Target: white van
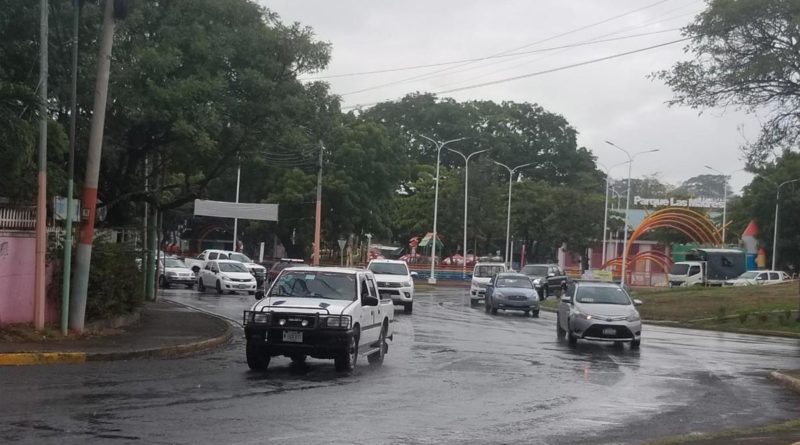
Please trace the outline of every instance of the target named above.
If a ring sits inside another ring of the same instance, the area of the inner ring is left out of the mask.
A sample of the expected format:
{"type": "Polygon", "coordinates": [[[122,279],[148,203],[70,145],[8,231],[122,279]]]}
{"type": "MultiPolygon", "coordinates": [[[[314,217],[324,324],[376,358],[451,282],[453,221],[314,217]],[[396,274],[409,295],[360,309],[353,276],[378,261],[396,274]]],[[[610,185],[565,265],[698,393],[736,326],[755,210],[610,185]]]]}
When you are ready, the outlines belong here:
{"type": "Polygon", "coordinates": [[[472,279],[470,289],[470,306],[475,306],[480,300],[484,300],[486,287],[495,274],[508,271],[504,263],[492,262],[479,262],[475,264],[472,275],[472,279]]]}

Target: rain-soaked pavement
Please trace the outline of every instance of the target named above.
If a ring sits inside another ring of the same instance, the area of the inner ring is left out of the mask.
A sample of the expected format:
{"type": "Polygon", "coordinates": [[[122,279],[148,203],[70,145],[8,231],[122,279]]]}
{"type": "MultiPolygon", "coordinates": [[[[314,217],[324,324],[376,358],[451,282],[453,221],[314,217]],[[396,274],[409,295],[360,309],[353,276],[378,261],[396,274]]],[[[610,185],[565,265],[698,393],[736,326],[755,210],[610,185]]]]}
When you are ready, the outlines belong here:
{"type": "MultiPolygon", "coordinates": [[[[520,443],[569,444],[640,443],[670,435],[753,426],[800,417],[800,399],[767,379],[767,370],[800,367],[800,340],[692,331],[645,325],[641,350],[581,342],[574,348],[556,339],[554,315],[544,312],[539,320],[514,313],[485,314],[482,307],[470,308],[463,289],[439,289],[418,294],[413,316],[396,311],[395,336],[383,367],[369,367],[362,358],[353,375],[337,375],[331,361],[309,360],[305,366],[295,366],[286,358],[274,358],[267,374],[247,371],[241,337],[224,350],[185,359],[94,363],[75,365],[0,368],[0,443],[277,443],[520,443]]],[[[165,292],[165,298],[238,320],[253,297],[178,290],[165,292]]]]}

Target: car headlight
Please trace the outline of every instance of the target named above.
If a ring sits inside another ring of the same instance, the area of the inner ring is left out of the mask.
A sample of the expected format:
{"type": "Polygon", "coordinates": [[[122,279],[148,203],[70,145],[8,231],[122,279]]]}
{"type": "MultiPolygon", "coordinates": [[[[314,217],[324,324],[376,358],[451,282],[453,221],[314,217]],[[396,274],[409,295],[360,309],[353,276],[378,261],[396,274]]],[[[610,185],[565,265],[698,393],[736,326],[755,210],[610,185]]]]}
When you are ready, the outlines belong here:
{"type": "Polygon", "coordinates": [[[594,318],[594,316],[589,314],[584,313],[576,309],[573,312],[573,316],[579,318],[586,320],[590,320],[594,318]]]}
{"type": "Polygon", "coordinates": [[[351,317],[346,315],[338,315],[334,316],[327,316],[321,318],[321,325],[328,328],[345,329],[349,329],[351,320],[351,317]]]}
{"type": "Polygon", "coordinates": [[[402,285],[404,287],[410,287],[414,284],[410,281],[405,281],[407,282],[403,282],[402,285]]]}
{"type": "Polygon", "coordinates": [[[494,292],[493,295],[494,297],[503,298],[504,298],[504,296],[502,292],[494,292]]]}
{"type": "Polygon", "coordinates": [[[625,319],[629,322],[633,322],[640,321],[640,314],[637,312],[633,312],[625,319]]]}
{"type": "Polygon", "coordinates": [[[219,277],[224,280],[228,280],[229,278],[228,276],[224,274],[220,274],[219,277]]]}
{"type": "Polygon", "coordinates": [[[533,284],[536,286],[540,286],[541,284],[541,279],[537,278],[533,280],[533,284]]]}

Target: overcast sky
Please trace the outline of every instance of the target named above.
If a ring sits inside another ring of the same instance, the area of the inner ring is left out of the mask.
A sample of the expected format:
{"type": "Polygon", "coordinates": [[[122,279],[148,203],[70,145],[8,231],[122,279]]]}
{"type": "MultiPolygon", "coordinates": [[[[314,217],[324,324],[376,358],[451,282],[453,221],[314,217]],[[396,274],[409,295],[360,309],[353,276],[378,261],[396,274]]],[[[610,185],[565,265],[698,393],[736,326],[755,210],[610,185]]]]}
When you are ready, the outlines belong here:
{"type": "MultiPolygon", "coordinates": [[[[652,46],[682,38],[677,29],[687,24],[704,6],[703,0],[492,0],[407,0],[387,1],[365,0],[258,0],[279,15],[285,23],[297,22],[313,28],[318,39],[332,43],[332,59],[328,69],[317,76],[326,76],[472,59],[505,53],[535,52],[468,63],[376,74],[328,78],[333,93],[342,95],[344,107],[398,99],[410,92],[438,92],[543,71],[652,46]],[[587,42],[595,43],[560,49],[551,48],[587,42]],[[606,42],[596,41],[635,36],[606,42]]],[[[604,143],[607,139],[632,152],[658,148],[660,152],[642,155],[633,163],[633,176],[660,174],[664,181],[675,184],[696,175],[710,173],[705,164],[727,173],[745,167],[739,147],[746,139],[755,140],[759,126],[757,117],[733,110],[707,110],[702,114],[685,107],[668,107],[665,103],[671,96],[671,90],[658,80],[647,79],[648,74],[688,58],[680,43],[556,72],[440,95],[462,101],[478,99],[538,103],[549,111],[563,115],[579,132],[578,144],[589,148],[603,165],[611,166],[627,159],[623,153],[604,143]]],[[[740,171],[732,175],[731,186],[737,192],[751,180],[751,175],[740,171]]],[[[612,170],[612,177],[627,177],[625,165],[612,170]]]]}

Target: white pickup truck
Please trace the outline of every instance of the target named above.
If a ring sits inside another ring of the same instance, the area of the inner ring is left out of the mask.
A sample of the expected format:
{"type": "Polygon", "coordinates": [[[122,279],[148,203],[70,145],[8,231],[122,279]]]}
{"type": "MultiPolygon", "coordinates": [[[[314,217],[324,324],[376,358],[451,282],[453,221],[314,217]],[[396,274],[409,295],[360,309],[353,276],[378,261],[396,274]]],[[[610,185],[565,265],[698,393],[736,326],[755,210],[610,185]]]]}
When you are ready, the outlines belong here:
{"type": "Polygon", "coordinates": [[[204,251],[195,258],[185,258],[184,263],[197,274],[204,269],[208,261],[217,260],[231,260],[240,262],[245,265],[250,272],[255,278],[257,283],[257,287],[261,287],[266,280],[267,270],[262,266],[255,263],[248,257],[242,253],[230,251],[213,249],[209,249],[204,251]]]}
{"type": "Polygon", "coordinates": [[[388,349],[387,339],[393,339],[392,325],[394,310],[392,299],[380,299],[373,272],[367,270],[305,266],[285,268],[265,293],[259,291],[256,296],[257,301],[250,310],[244,311],[243,321],[246,340],[246,355],[248,366],[254,370],[264,370],[268,367],[271,357],[283,355],[299,363],[308,357],[334,360],[336,371],[353,371],[359,356],[366,356],[369,364],[381,364],[388,349]]]}

